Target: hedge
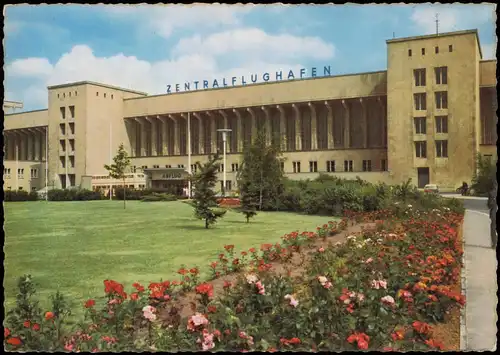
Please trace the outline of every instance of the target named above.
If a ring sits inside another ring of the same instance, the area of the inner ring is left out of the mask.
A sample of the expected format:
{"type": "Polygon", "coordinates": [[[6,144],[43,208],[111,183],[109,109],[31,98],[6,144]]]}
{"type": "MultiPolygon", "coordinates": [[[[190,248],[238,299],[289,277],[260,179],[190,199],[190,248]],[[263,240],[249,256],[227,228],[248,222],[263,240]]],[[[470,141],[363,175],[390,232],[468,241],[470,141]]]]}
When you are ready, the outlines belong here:
{"type": "Polygon", "coordinates": [[[96,200],[100,200],[104,199],[104,195],[99,191],[94,191],[83,189],[54,189],[48,191],[48,200],[53,201],[81,201],[96,200]]]}
{"type": "Polygon", "coordinates": [[[4,201],[9,202],[13,202],[32,201],[36,201],[38,200],[38,196],[37,192],[34,191],[30,192],[20,190],[16,191],[6,190],[8,191],[4,191],[4,195],[5,197],[4,201]]]}

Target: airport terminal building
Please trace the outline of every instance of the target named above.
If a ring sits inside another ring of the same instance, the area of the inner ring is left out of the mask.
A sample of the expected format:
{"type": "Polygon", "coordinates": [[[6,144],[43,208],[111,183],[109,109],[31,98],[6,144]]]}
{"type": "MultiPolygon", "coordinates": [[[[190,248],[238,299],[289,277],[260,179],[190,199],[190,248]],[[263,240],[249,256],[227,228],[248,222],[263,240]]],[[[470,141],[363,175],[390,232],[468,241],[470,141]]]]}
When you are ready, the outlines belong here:
{"type": "MultiPolygon", "coordinates": [[[[483,61],[477,30],[387,40],[388,70],[332,77],[329,66],[307,69],[310,77],[301,79],[303,73],[280,72],[259,74],[264,83],[253,83],[257,77],[223,79],[218,83],[205,81],[166,85],[165,95],[149,96],[144,93],[92,82],[80,82],[48,87],[48,110],[4,114],[4,190],[40,190],[46,185],[58,188],[81,187],[91,189],[106,189],[122,182],[111,180],[104,168],[122,142],[131,156],[131,169],[125,184],[138,188],[153,187],[172,187],[180,191],[196,161],[204,162],[208,155],[222,149],[222,136],[218,129],[229,128],[226,165],[228,191],[236,191],[236,176],[244,147],[255,137],[258,130],[265,129],[267,140],[279,139],[285,161],[283,170],[290,179],[314,178],[322,173],[353,179],[357,177],[373,182],[401,183],[411,177],[420,188],[429,183],[451,188],[471,179],[476,168],[475,159],[477,153],[496,159],[497,119],[496,60],[483,61]],[[191,152],[191,169],[187,164],[191,152]]],[[[16,103],[4,102],[4,109],[19,107],[16,103]]],[[[222,189],[222,166],[220,176],[222,189]]]]}

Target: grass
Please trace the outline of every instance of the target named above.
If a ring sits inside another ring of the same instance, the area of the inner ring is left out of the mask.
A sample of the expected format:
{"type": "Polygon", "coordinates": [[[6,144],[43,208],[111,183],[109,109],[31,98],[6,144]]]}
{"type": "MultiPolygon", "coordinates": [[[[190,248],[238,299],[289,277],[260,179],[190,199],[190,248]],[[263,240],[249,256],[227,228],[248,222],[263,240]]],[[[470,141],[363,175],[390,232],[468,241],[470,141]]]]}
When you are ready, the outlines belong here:
{"type": "MultiPolygon", "coordinates": [[[[123,210],[123,203],[119,201],[49,202],[30,202],[5,203],[4,283],[6,308],[10,308],[15,302],[17,278],[25,274],[31,274],[38,287],[38,295],[42,306],[48,306],[48,296],[59,290],[76,304],[82,304],[85,299],[103,296],[103,280],[112,279],[125,284],[127,293],[135,281],[146,283],[153,281],[178,279],[177,271],[181,265],[199,266],[202,272],[207,271],[209,262],[215,260],[225,244],[234,244],[237,251],[267,243],[278,242],[281,236],[292,231],[311,231],[328,221],[328,217],[310,216],[279,212],[260,213],[247,225],[242,214],[230,211],[214,226],[206,231],[203,221],[194,219],[192,206],[181,202],[169,202],[147,203],[132,201],[127,202],[127,209],[123,210]]],[[[75,307],[77,312],[83,307],[75,307]]]]}

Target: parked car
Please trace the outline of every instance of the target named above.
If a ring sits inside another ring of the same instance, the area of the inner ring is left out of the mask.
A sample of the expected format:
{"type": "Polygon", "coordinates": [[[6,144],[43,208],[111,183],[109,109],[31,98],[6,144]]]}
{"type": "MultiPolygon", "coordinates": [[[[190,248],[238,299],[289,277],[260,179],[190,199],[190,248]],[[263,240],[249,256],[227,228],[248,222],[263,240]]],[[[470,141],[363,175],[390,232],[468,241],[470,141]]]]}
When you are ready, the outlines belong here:
{"type": "Polygon", "coordinates": [[[439,193],[439,189],[437,185],[435,184],[428,184],[424,186],[424,192],[429,193],[439,193]]]}

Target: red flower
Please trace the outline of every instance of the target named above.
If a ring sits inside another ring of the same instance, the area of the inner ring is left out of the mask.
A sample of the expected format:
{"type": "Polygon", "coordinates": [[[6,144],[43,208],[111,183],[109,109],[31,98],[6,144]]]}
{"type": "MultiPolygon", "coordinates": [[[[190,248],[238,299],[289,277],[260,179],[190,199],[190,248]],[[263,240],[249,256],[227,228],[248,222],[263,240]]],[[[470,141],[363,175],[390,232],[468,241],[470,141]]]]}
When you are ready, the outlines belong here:
{"type": "Polygon", "coordinates": [[[124,288],[123,285],[113,280],[106,280],[104,281],[105,289],[105,293],[108,295],[112,295],[116,294],[120,296],[125,299],[127,298],[127,294],[124,292],[124,288]]]}
{"type": "Polygon", "coordinates": [[[215,269],[218,263],[217,262],[213,262],[210,264],[211,268],[215,269]]]}
{"type": "Polygon", "coordinates": [[[431,327],[426,323],[418,321],[414,321],[412,325],[415,331],[416,331],[421,334],[426,334],[430,332],[431,327]]]}
{"type": "Polygon", "coordinates": [[[443,344],[434,340],[435,339],[428,339],[430,340],[425,340],[425,344],[432,348],[438,348],[439,350],[443,350],[443,344]]]}
{"type": "Polygon", "coordinates": [[[224,249],[229,252],[234,249],[234,245],[226,245],[225,244],[224,249]]]}
{"type": "Polygon", "coordinates": [[[291,339],[290,338],[289,343],[294,345],[299,344],[301,343],[300,339],[295,337],[291,339]]]}
{"type": "Polygon", "coordinates": [[[36,323],[34,324],[33,325],[33,330],[35,331],[39,331],[40,327],[40,325],[36,323]]]}
{"type": "Polygon", "coordinates": [[[139,292],[143,292],[145,289],[142,285],[138,283],[134,283],[132,286],[139,292]]]}
{"type": "Polygon", "coordinates": [[[363,339],[359,339],[357,343],[358,344],[358,348],[362,350],[364,350],[368,349],[368,343],[363,339]]]}
{"type": "Polygon", "coordinates": [[[92,299],[90,299],[86,301],[85,304],[85,308],[91,308],[95,305],[95,301],[92,299]]]}
{"type": "Polygon", "coordinates": [[[190,272],[192,275],[197,275],[199,272],[198,268],[194,267],[196,268],[192,268],[191,267],[190,272]]]}
{"type": "Polygon", "coordinates": [[[21,339],[17,337],[12,337],[14,338],[9,338],[7,341],[7,343],[14,346],[18,346],[22,344],[21,339]]]}
{"type": "Polygon", "coordinates": [[[31,324],[29,320],[26,320],[23,324],[24,327],[26,328],[30,328],[31,324]]]}
{"type": "Polygon", "coordinates": [[[205,294],[209,297],[212,297],[213,295],[213,287],[211,284],[207,283],[205,283],[198,285],[195,289],[196,293],[199,294],[205,294]]]}
{"type": "Polygon", "coordinates": [[[241,254],[242,256],[246,256],[247,254],[247,252],[246,251],[242,251],[241,254]]]}
{"type": "Polygon", "coordinates": [[[208,306],[208,312],[211,313],[215,313],[217,310],[218,309],[214,306],[208,306]]]}
{"type": "Polygon", "coordinates": [[[256,249],[255,248],[251,248],[248,250],[252,253],[256,253],[256,249]]]}
{"type": "Polygon", "coordinates": [[[4,328],[4,338],[7,338],[10,334],[11,333],[9,329],[8,328],[4,328]]]}
{"type": "Polygon", "coordinates": [[[51,312],[46,312],[45,315],[45,319],[48,320],[52,319],[54,318],[54,314],[51,312]]]}
{"type": "Polygon", "coordinates": [[[184,275],[189,271],[183,268],[182,268],[178,270],[178,274],[184,275]]]}
{"type": "Polygon", "coordinates": [[[404,338],[404,332],[400,330],[398,330],[391,334],[391,336],[394,341],[399,340],[405,339],[404,338]]]}
{"type": "Polygon", "coordinates": [[[230,288],[231,286],[231,282],[230,282],[226,280],[224,280],[224,283],[223,288],[226,289],[230,288]]]}
{"type": "Polygon", "coordinates": [[[131,300],[135,301],[138,300],[139,296],[138,297],[138,293],[132,293],[130,296],[131,300]]]}

